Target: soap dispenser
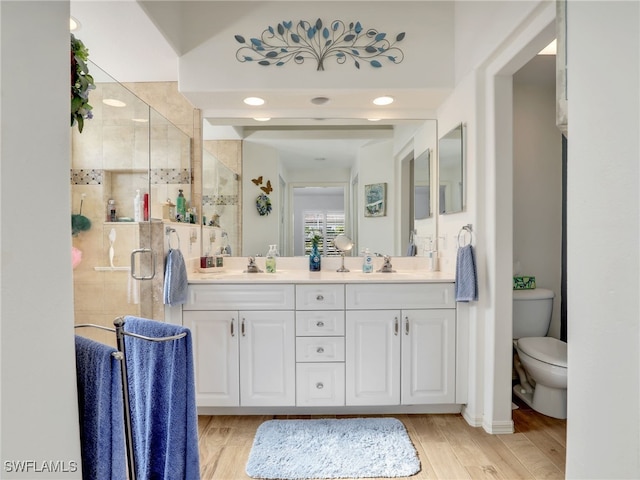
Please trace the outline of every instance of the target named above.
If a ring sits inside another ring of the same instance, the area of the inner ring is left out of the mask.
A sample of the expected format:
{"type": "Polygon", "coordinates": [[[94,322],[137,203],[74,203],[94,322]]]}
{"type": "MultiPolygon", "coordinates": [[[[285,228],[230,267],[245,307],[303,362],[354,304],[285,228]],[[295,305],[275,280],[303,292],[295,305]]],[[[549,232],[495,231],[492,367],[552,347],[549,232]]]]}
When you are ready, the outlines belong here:
{"type": "Polygon", "coordinates": [[[373,259],[371,253],[370,253],[368,248],[366,248],[364,252],[363,265],[363,272],[365,273],[369,273],[373,272],[373,259]]]}
{"type": "Polygon", "coordinates": [[[276,245],[270,245],[269,250],[267,254],[265,264],[266,262],[266,273],[276,273],[276,257],[278,256],[277,247],[276,245]]]}

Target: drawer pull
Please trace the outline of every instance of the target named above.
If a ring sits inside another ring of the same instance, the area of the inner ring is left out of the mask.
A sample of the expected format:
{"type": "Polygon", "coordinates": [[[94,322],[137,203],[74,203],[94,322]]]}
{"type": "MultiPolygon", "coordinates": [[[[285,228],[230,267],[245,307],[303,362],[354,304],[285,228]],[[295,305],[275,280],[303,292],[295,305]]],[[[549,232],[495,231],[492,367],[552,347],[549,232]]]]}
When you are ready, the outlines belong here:
{"type": "Polygon", "coordinates": [[[243,337],[246,336],[245,331],[245,318],[243,318],[241,324],[241,333],[243,337]]]}
{"type": "Polygon", "coordinates": [[[399,327],[398,317],[396,315],[394,325],[394,335],[396,336],[398,335],[399,327]]]}
{"type": "Polygon", "coordinates": [[[322,382],[318,382],[317,384],[316,382],[316,388],[319,389],[319,390],[324,388],[324,384],[322,382]]]}
{"type": "Polygon", "coordinates": [[[316,297],[317,302],[318,301],[322,301],[324,300],[324,296],[322,294],[318,294],[316,297]]]}
{"type": "Polygon", "coordinates": [[[324,353],[324,348],[322,347],[318,347],[316,351],[316,352],[320,354],[324,353]]]}
{"type": "Polygon", "coordinates": [[[324,322],[322,321],[318,321],[316,324],[317,327],[324,327],[324,322]]]}
{"type": "Polygon", "coordinates": [[[405,316],[405,335],[409,335],[409,320],[408,316],[405,316]]]}
{"type": "Polygon", "coordinates": [[[235,320],[233,317],[231,320],[230,327],[230,331],[231,337],[234,337],[235,335],[235,327],[234,329],[235,320]]]}

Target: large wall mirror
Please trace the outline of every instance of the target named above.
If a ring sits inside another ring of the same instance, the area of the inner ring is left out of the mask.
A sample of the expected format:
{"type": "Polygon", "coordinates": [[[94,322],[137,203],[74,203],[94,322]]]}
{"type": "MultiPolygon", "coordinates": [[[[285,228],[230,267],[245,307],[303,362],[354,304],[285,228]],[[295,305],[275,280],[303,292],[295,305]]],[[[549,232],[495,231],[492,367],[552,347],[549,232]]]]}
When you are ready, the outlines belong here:
{"type": "Polygon", "coordinates": [[[410,223],[408,209],[401,207],[405,202],[420,203],[419,212],[421,219],[431,219],[433,232],[428,232],[429,237],[435,237],[435,220],[431,211],[433,191],[430,154],[437,146],[436,120],[395,120],[375,122],[347,120],[281,120],[274,122],[250,122],[243,120],[205,118],[203,124],[204,165],[222,160],[218,157],[236,155],[236,160],[226,159],[224,168],[213,174],[213,168],[203,168],[203,199],[210,203],[203,205],[203,214],[216,222],[203,228],[217,230],[203,236],[203,249],[207,250],[207,238],[214,237],[212,252],[219,251],[220,245],[215,242],[223,237],[233,255],[265,255],[270,244],[277,244],[281,256],[305,256],[305,232],[318,231],[325,240],[325,255],[340,254],[334,248],[332,240],[336,235],[345,234],[354,240],[355,245],[351,254],[358,255],[364,247],[381,254],[406,255],[408,233],[402,236],[397,233],[410,223]],[[368,217],[364,210],[365,186],[385,183],[386,199],[384,215],[368,217]],[[413,161],[413,182],[402,177],[410,170],[400,165],[407,157],[413,161]],[[257,206],[266,195],[268,199],[268,212],[257,206]],[[235,207],[231,187],[237,188],[235,207]],[[424,152],[414,159],[413,151],[424,152]],[[417,188],[404,188],[411,183],[417,188]]]}
{"type": "Polygon", "coordinates": [[[464,176],[464,152],[465,148],[464,141],[464,127],[461,123],[439,139],[439,156],[438,169],[439,187],[438,196],[439,213],[444,214],[448,214],[460,212],[464,210],[465,195],[464,176]]]}

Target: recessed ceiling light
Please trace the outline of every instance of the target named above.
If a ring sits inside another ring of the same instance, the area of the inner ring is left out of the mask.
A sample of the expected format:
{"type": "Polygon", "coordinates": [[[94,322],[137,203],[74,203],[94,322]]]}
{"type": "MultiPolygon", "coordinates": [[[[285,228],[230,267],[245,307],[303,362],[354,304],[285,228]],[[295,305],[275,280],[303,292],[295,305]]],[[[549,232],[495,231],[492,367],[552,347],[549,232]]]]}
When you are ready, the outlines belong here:
{"type": "Polygon", "coordinates": [[[265,122],[271,120],[271,118],[269,117],[254,117],[254,120],[261,122],[265,122]]]}
{"type": "Polygon", "coordinates": [[[330,99],[327,97],[322,96],[318,96],[311,99],[311,103],[315,104],[316,105],[323,105],[329,102],[330,99]]]}
{"type": "Polygon", "coordinates": [[[103,98],[103,103],[110,106],[117,107],[121,108],[126,106],[126,103],[116,99],[106,98],[104,100],[103,98]]]}
{"type": "Polygon", "coordinates": [[[248,97],[243,100],[245,104],[253,106],[260,106],[264,104],[265,100],[261,98],[257,97],[248,97]]]}
{"type": "Polygon", "coordinates": [[[394,100],[393,97],[389,96],[382,96],[377,98],[373,99],[373,104],[382,106],[391,104],[394,100]]]}
{"type": "Polygon", "coordinates": [[[553,41],[542,50],[537,54],[539,55],[556,55],[557,53],[557,44],[555,38],[553,41]]]}
{"type": "Polygon", "coordinates": [[[76,31],[80,29],[81,25],[79,21],[75,18],[72,15],[70,18],[70,31],[76,31]]]}

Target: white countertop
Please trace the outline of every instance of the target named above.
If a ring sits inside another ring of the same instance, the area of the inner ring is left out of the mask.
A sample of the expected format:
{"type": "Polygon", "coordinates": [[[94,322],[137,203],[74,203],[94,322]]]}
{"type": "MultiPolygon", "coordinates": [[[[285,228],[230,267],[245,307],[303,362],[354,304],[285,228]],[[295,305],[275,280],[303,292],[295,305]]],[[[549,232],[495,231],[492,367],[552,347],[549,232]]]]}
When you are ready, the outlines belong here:
{"type": "Polygon", "coordinates": [[[308,270],[308,259],[304,257],[278,257],[276,273],[266,273],[263,256],[256,258],[256,263],[263,273],[244,273],[247,263],[247,257],[225,257],[225,265],[221,268],[199,269],[193,265],[188,273],[190,284],[225,283],[421,283],[430,282],[435,283],[454,282],[454,274],[446,272],[429,272],[426,267],[426,260],[422,257],[392,257],[391,262],[395,272],[389,273],[376,272],[382,264],[382,258],[374,258],[374,273],[363,273],[361,269],[362,259],[357,257],[345,258],[345,266],[351,271],[347,272],[336,272],[341,265],[341,258],[322,257],[322,270],[318,272],[312,272],[308,270]]]}

